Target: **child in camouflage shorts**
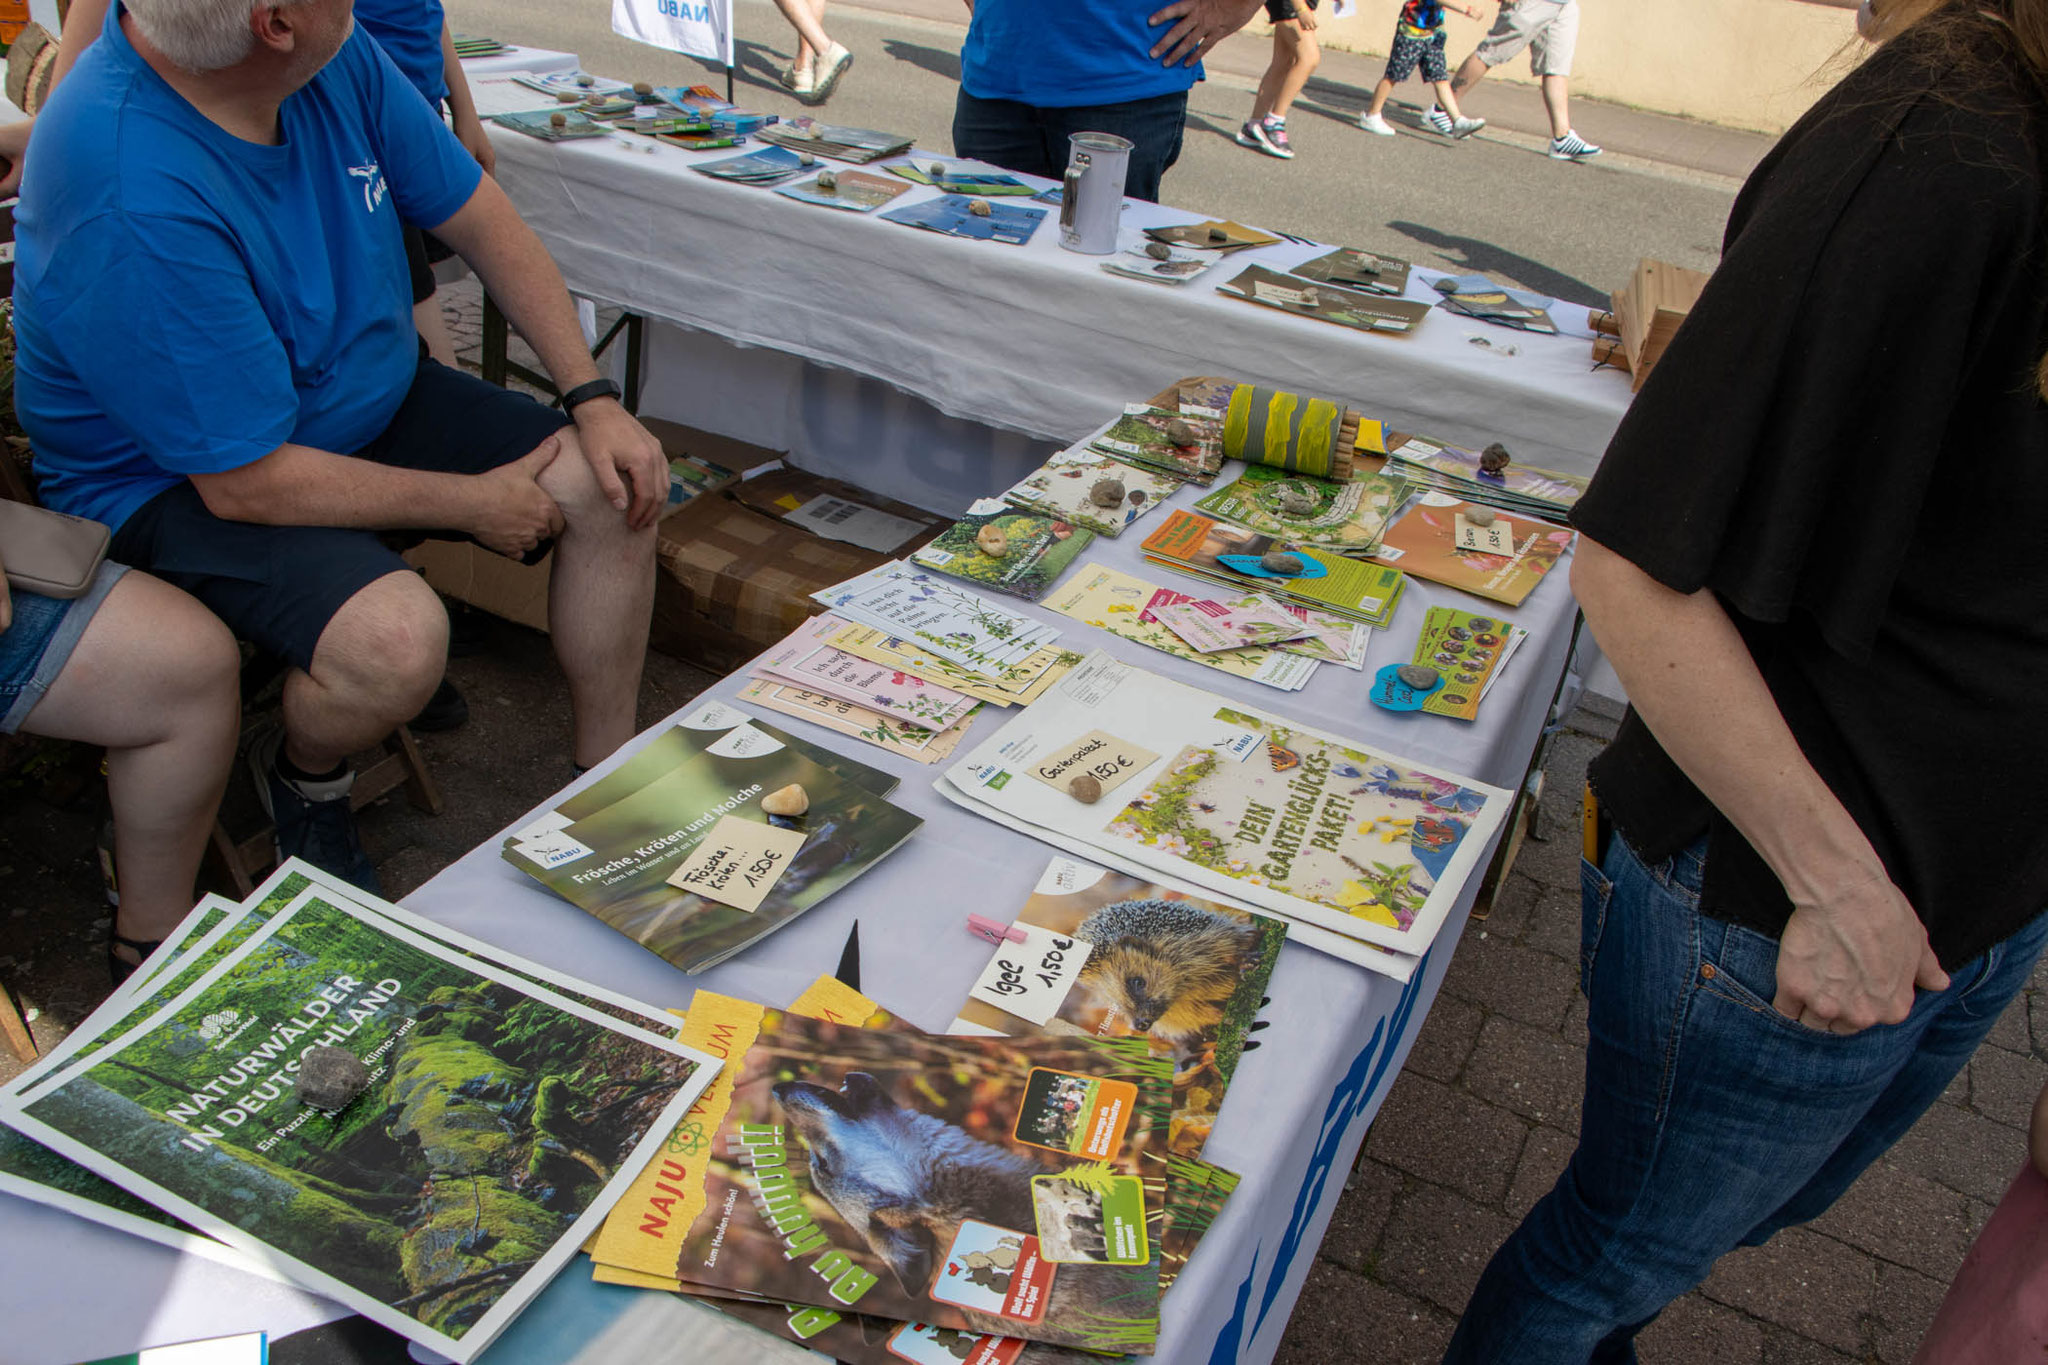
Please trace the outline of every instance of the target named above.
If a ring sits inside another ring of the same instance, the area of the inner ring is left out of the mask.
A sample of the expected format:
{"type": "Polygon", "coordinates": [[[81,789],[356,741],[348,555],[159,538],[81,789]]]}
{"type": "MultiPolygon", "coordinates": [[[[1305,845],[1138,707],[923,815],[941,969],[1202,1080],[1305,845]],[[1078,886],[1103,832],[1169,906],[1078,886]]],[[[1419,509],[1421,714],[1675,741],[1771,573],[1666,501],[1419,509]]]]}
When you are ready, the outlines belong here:
{"type": "MultiPolygon", "coordinates": [[[[1383,118],[1383,107],[1396,85],[1419,68],[1423,79],[1435,87],[1439,107],[1451,118],[1450,137],[1464,139],[1484,127],[1485,119],[1463,117],[1451,87],[1445,54],[1447,42],[1443,0],[1404,0],[1386,69],[1359,124],[1365,131],[1391,137],[1395,131],[1383,118]]],[[[1458,11],[1473,19],[1481,16],[1478,9],[1457,5],[1458,11]]]]}

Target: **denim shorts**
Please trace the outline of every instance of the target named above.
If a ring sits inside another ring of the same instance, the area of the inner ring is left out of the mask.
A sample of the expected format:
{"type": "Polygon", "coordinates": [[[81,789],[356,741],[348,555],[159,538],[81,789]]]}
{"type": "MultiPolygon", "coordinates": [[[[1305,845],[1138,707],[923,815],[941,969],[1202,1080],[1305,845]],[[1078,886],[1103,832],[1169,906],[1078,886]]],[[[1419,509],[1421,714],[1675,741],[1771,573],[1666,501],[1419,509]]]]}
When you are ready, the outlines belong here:
{"type": "Polygon", "coordinates": [[[11,592],[12,618],[9,627],[0,633],[0,733],[16,733],[62,671],[95,613],[126,569],[124,565],[104,560],[86,593],[75,599],[58,599],[21,591],[11,592]]]}
{"type": "MultiPolygon", "coordinates": [[[[113,555],[188,592],[220,617],[237,636],[308,672],[316,645],[330,620],[352,596],[385,575],[409,570],[399,549],[429,538],[467,539],[457,531],[416,531],[387,536],[368,530],[225,521],[213,515],[188,479],[144,502],[114,534],[113,555]]],[[[386,430],[356,455],[383,465],[465,475],[487,472],[523,457],[571,420],[526,396],[432,361],[422,353],[412,387],[386,430]]],[[[523,558],[538,562],[553,543],[547,541],[523,558]]]]}

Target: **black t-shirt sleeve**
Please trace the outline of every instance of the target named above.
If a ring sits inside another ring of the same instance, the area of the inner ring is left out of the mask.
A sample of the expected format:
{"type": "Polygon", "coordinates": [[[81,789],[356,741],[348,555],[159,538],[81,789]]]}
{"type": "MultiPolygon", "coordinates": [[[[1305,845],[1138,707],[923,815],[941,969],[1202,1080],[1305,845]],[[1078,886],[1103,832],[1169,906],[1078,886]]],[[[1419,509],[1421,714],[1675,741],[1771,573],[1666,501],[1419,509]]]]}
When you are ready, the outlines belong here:
{"type": "Polygon", "coordinates": [[[1928,95],[1850,105],[1801,134],[1739,204],[1724,259],[1628,412],[1573,520],[1580,530],[1677,592],[1711,588],[1735,611],[1758,622],[1779,623],[1805,612],[1836,651],[1851,659],[1867,658],[1980,339],[1973,324],[2014,277],[2036,219],[2030,150],[2021,133],[1928,95]]]}

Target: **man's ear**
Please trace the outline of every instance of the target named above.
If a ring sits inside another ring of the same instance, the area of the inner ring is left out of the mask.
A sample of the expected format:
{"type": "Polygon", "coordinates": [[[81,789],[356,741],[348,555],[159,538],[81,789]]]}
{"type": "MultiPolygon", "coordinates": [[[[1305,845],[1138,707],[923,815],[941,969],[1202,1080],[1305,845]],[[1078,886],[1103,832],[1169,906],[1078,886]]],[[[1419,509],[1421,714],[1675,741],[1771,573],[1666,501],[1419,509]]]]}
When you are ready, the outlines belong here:
{"type": "Polygon", "coordinates": [[[271,4],[256,4],[251,7],[249,18],[250,28],[258,49],[287,55],[295,49],[297,33],[292,16],[294,7],[271,4]]]}

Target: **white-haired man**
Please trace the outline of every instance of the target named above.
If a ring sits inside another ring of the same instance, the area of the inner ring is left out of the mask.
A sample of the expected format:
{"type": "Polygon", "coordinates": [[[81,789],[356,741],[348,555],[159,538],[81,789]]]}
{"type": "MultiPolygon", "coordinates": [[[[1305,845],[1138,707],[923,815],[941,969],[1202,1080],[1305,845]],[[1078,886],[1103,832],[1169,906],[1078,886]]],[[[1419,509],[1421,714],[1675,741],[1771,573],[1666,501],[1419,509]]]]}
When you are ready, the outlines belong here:
{"type": "Polygon", "coordinates": [[[186,588],[243,636],[289,661],[281,742],[257,756],[258,784],[278,825],[280,848],[371,887],[376,881],[349,814],[347,758],[414,713],[437,687],[448,626],[438,599],[376,533],[391,530],[463,536],[512,557],[556,549],[550,602],[556,652],[571,687],[575,761],[593,765],[632,733],[652,594],[653,525],[667,497],[662,451],[597,376],[556,266],[504,197],[367,36],[353,31],[350,0],[131,0],[111,7],[105,26],[40,118],[17,221],[17,409],[34,442],[45,500],[115,527],[115,556],[186,588]],[[427,359],[414,331],[402,223],[433,230],[472,265],[565,391],[568,417],[427,359]]]}

